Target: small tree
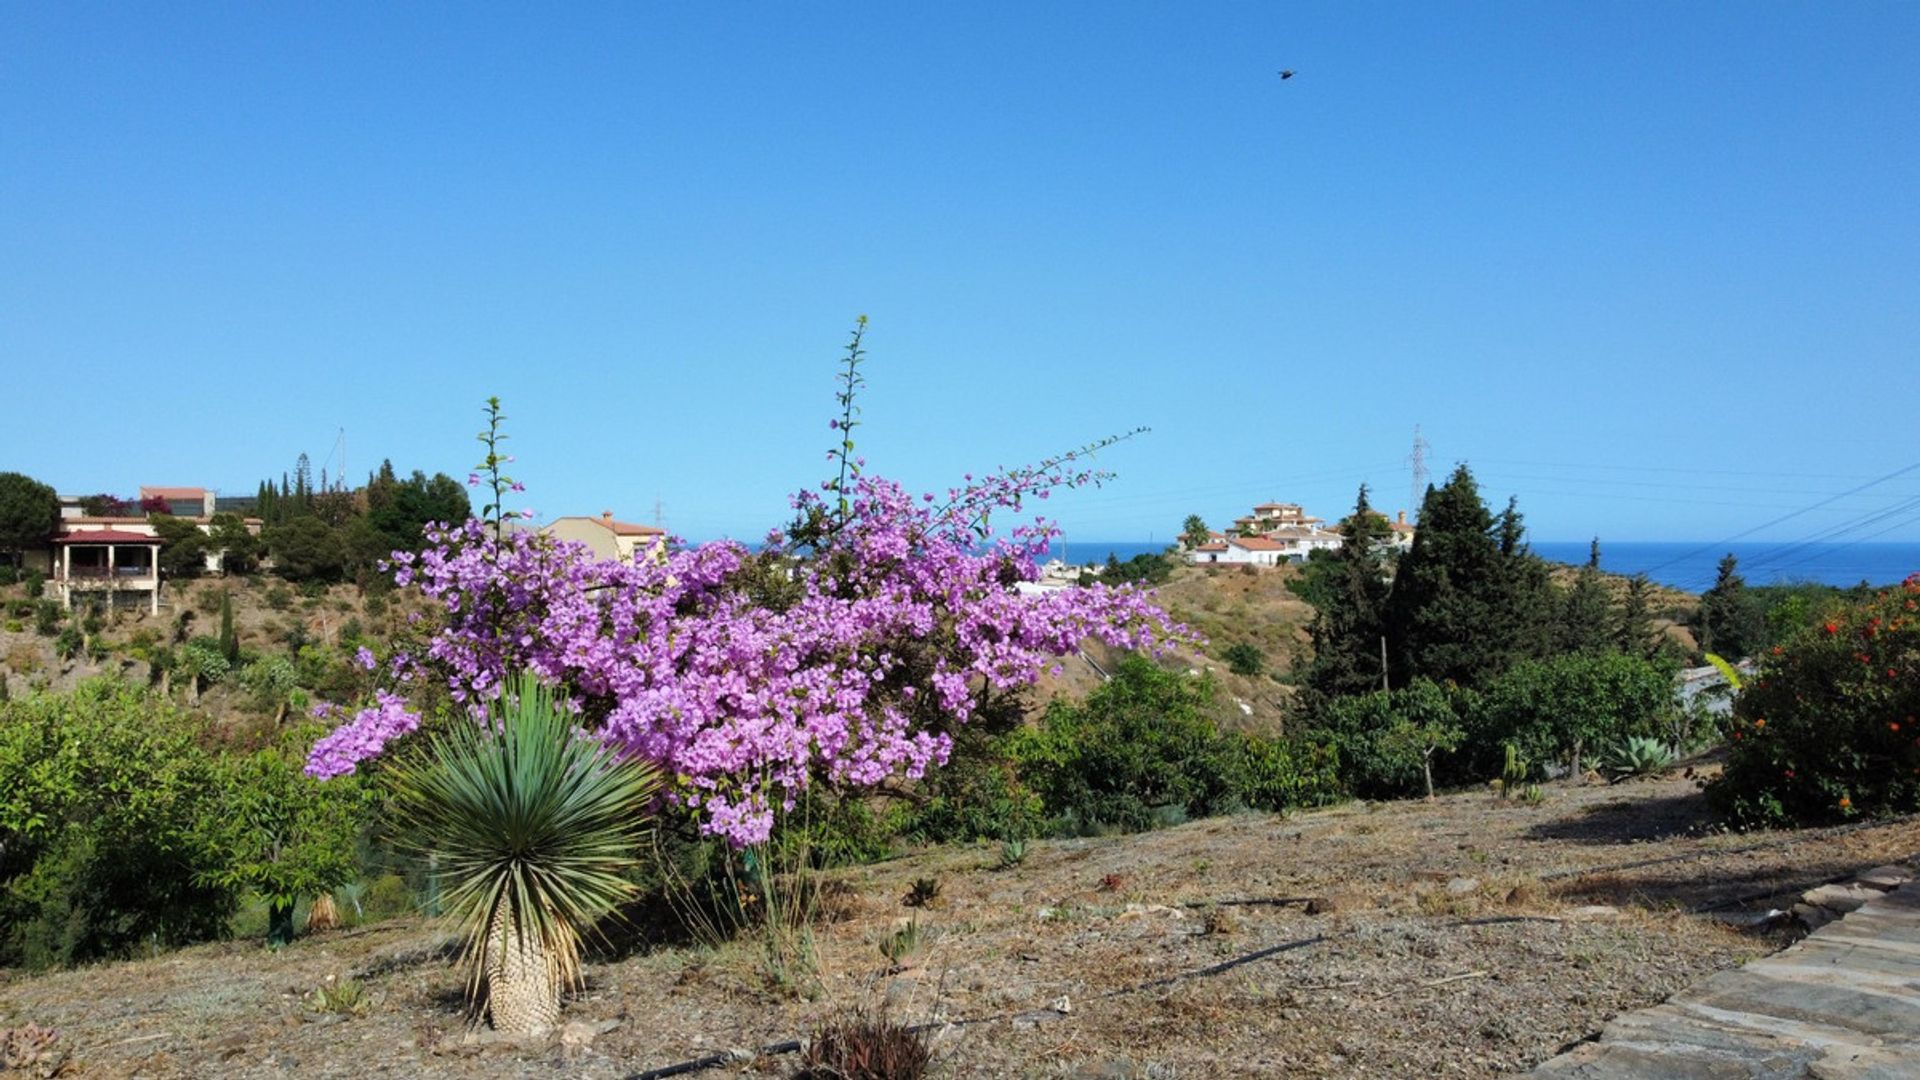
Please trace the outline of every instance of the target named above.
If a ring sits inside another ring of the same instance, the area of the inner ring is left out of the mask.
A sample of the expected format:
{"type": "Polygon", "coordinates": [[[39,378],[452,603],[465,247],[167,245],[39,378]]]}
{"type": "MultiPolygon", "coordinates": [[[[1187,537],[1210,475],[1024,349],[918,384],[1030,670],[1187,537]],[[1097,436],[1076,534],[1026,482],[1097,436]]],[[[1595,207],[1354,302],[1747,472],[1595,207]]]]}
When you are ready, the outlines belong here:
{"type": "Polygon", "coordinates": [[[37,548],[45,544],[57,525],[59,514],[58,500],[53,488],[17,472],[0,472],[0,557],[16,566],[26,550],[37,548]]]}
{"type": "Polygon", "coordinates": [[[1651,582],[1645,573],[1637,573],[1630,580],[1619,614],[1615,637],[1615,648],[1625,654],[1650,660],[1657,652],[1650,607],[1651,582]]]}
{"type": "Polygon", "coordinates": [[[221,595],[218,646],[222,655],[230,665],[237,663],[239,658],[238,640],[235,628],[231,593],[223,589],[221,595]]]}
{"type": "Polygon", "coordinates": [[[1418,760],[1427,799],[1434,799],[1433,759],[1436,752],[1451,752],[1459,747],[1464,738],[1464,730],[1453,722],[1450,710],[1443,715],[1408,714],[1399,716],[1379,737],[1382,752],[1388,756],[1418,760]]]}
{"type": "Polygon", "coordinates": [[[1334,552],[1315,553],[1296,590],[1316,606],[1311,632],[1314,654],[1302,671],[1304,684],[1327,696],[1362,693],[1384,688],[1381,641],[1387,630],[1385,618],[1389,592],[1382,555],[1384,541],[1391,535],[1386,519],[1371,509],[1366,485],[1360,487],[1353,512],[1341,524],[1342,544],[1334,552]]]}
{"type": "Polygon", "coordinates": [[[1736,660],[1748,656],[1760,646],[1766,631],[1764,614],[1761,606],[1747,590],[1744,580],[1738,573],[1736,557],[1730,552],[1719,562],[1715,584],[1701,598],[1698,616],[1700,649],[1736,660]]]}
{"type": "Polygon", "coordinates": [[[326,785],[304,774],[304,748],[319,732],[311,729],[297,731],[278,745],[250,754],[229,757],[222,762],[221,811],[212,830],[221,868],[212,876],[218,885],[259,895],[269,906],[269,945],[276,947],[290,943],[294,934],[294,908],[299,899],[326,893],[353,880],[357,872],[356,844],[368,804],[358,780],[326,785]]]}
{"type": "Polygon", "coordinates": [[[232,514],[215,514],[210,522],[209,546],[221,554],[222,574],[243,576],[253,572],[259,563],[262,545],[239,516],[232,514]]]}
{"type": "Polygon", "coordinates": [[[206,558],[209,548],[208,538],[195,522],[163,513],[154,513],[148,518],[162,544],[160,555],[160,569],[169,578],[191,578],[199,576],[205,568],[206,558]]]}
{"type": "Polygon", "coordinates": [[[1591,543],[1589,561],[1577,571],[1574,582],[1568,590],[1561,607],[1557,643],[1561,652],[1604,651],[1609,648],[1615,635],[1608,596],[1599,570],[1600,556],[1599,540],[1595,538],[1591,543]]]}

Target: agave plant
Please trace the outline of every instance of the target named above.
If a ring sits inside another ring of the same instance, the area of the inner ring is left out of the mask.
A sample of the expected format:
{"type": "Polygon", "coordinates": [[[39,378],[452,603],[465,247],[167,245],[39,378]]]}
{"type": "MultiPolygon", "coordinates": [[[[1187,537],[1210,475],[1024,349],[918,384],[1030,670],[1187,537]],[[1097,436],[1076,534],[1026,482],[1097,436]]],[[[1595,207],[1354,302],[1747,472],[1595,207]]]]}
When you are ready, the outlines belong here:
{"type": "Polygon", "coordinates": [[[655,769],[579,732],[568,709],[531,675],[522,675],[489,705],[485,724],[458,724],[436,736],[418,759],[397,764],[392,774],[396,817],[408,827],[410,845],[437,856],[445,915],[462,941],[472,1019],[477,1022],[484,1009],[498,1031],[534,1035],[557,1024],[562,990],[579,982],[581,941],[601,919],[636,892],[629,871],[637,864],[659,778],[655,769]]]}
{"type": "Polygon", "coordinates": [[[1632,736],[1612,749],[1603,759],[1603,767],[1618,778],[1651,774],[1668,768],[1674,762],[1674,753],[1668,746],[1656,738],[1641,736],[1632,736]]]}

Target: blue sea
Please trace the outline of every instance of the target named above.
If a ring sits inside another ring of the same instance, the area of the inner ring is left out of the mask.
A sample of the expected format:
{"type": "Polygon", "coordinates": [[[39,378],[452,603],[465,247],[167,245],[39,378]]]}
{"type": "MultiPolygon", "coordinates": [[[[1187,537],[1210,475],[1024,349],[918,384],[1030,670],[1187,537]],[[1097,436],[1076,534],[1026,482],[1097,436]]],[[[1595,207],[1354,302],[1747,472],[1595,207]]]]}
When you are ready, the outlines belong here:
{"type": "MultiPolygon", "coordinates": [[[[1709,588],[1715,578],[1719,559],[1730,551],[1737,557],[1739,571],[1750,586],[1803,581],[1850,587],[1864,581],[1874,585],[1890,585],[1920,571],[1920,543],[1860,543],[1804,544],[1737,542],[1717,545],[1694,542],[1633,541],[1602,541],[1602,569],[1625,575],[1644,572],[1661,584],[1696,592],[1709,588]]],[[[1109,553],[1124,562],[1139,554],[1165,551],[1168,541],[1067,541],[1054,543],[1050,555],[1074,564],[1104,563],[1109,553]]],[[[1577,565],[1587,562],[1589,542],[1542,541],[1531,543],[1533,551],[1545,559],[1577,565]]]]}

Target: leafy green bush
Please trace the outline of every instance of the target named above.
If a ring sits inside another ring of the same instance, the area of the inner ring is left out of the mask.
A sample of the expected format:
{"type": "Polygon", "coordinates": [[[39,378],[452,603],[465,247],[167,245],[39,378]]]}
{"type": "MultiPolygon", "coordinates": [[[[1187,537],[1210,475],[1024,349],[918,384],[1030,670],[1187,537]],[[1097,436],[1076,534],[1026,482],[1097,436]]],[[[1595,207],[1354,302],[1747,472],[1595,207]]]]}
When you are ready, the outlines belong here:
{"type": "Polygon", "coordinates": [[[1709,787],[1709,796],[1719,810],[1741,824],[1815,823],[1920,810],[1920,613],[1920,574],[1898,587],[1841,610],[1764,653],[1759,671],[1747,681],[1725,726],[1730,752],[1724,774],[1709,787]]]}
{"type": "Polygon", "coordinates": [[[1237,675],[1249,677],[1258,676],[1265,667],[1265,655],[1254,645],[1244,642],[1240,642],[1227,647],[1223,655],[1231,672],[1237,675]]]}
{"type": "Polygon", "coordinates": [[[1671,665],[1617,653],[1577,653],[1519,663],[1490,682],[1475,708],[1464,714],[1467,733],[1463,757],[1474,775],[1483,778],[1499,770],[1502,744],[1512,742],[1525,758],[1537,763],[1560,762],[1583,768],[1583,759],[1630,737],[1658,735],[1678,707],[1675,695],[1675,670],[1671,665]]]}
{"type": "Polygon", "coordinates": [[[197,743],[198,727],[189,716],[126,686],[95,680],[66,695],[36,695],[0,707],[0,924],[0,964],[41,968],[127,954],[155,945],[170,946],[219,936],[236,906],[236,890],[210,878],[219,865],[206,828],[221,813],[218,763],[197,743]]]}
{"type": "Polygon", "coordinates": [[[60,603],[56,601],[43,599],[38,602],[34,612],[36,632],[42,636],[51,637],[58,633],[64,613],[60,603]]]}
{"type": "Polygon", "coordinates": [[[1461,715],[1474,709],[1477,698],[1469,691],[1447,690],[1423,678],[1404,689],[1338,697],[1327,702],[1313,719],[1314,735],[1338,748],[1340,777],[1352,794],[1367,798],[1403,797],[1423,790],[1425,769],[1439,753],[1454,749],[1461,741],[1461,715]]]}
{"type": "Polygon", "coordinates": [[[1330,755],[1280,742],[1220,732],[1203,713],[1214,693],[1211,680],[1164,672],[1145,660],[1133,656],[1121,663],[1110,680],[1078,704],[1056,699],[1039,725],[1017,731],[1007,747],[1020,776],[1040,798],[1059,831],[1142,830],[1180,818],[1208,816],[1246,807],[1282,810],[1296,793],[1312,796],[1302,801],[1320,801],[1332,778],[1330,755]]]}
{"type": "Polygon", "coordinates": [[[261,896],[273,913],[268,934],[273,945],[291,941],[293,908],[298,900],[326,893],[353,880],[357,873],[356,840],[366,821],[369,803],[357,778],[349,777],[322,783],[304,774],[305,751],[326,729],[308,725],[285,734],[279,744],[248,755],[226,757],[220,763],[222,797],[219,812],[206,831],[217,863],[206,878],[234,891],[261,896]]]}

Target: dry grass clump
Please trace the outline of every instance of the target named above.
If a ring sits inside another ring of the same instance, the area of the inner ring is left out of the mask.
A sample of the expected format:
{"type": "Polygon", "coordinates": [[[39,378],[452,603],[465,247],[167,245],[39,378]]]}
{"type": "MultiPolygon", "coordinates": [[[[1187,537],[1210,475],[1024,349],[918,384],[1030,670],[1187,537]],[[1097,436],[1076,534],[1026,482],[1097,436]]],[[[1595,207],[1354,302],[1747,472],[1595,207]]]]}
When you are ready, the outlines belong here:
{"type": "Polygon", "coordinates": [[[918,1080],[928,1074],[932,1065],[932,1051],[924,1035],[878,1012],[851,1014],[824,1024],[808,1043],[798,1068],[791,1074],[791,1080],[918,1080]]]}

